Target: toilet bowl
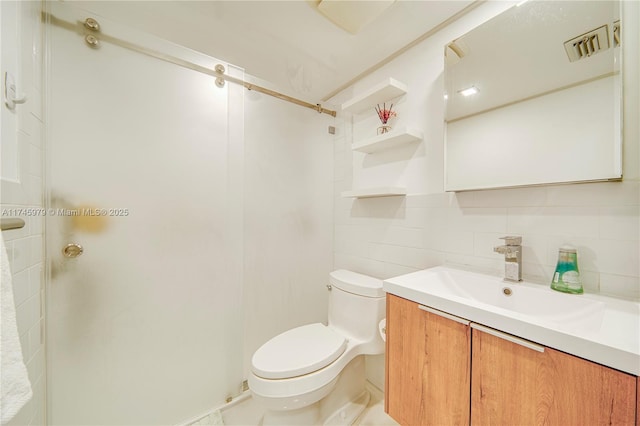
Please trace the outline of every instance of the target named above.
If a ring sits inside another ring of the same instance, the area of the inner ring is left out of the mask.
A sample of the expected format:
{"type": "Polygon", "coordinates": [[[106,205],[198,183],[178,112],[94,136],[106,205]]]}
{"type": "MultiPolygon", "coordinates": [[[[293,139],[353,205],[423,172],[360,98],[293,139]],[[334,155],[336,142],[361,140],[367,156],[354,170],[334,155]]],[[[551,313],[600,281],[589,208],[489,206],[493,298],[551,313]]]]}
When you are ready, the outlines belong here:
{"type": "Polygon", "coordinates": [[[317,323],[305,325],[289,330],[271,339],[257,350],[252,359],[252,373],[249,378],[249,387],[255,399],[262,403],[266,410],[263,420],[263,425],[274,424],[283,425],[324,424],[328,421],[332,424],[350,424],[369,401],[365,388],[365,372],[363,355],[383,354],[384,343],[378,330],[378,323],[385,317],[385,297],[381,280],[346,270],[338,270],[330,273],[328,325],[317,323]]]}

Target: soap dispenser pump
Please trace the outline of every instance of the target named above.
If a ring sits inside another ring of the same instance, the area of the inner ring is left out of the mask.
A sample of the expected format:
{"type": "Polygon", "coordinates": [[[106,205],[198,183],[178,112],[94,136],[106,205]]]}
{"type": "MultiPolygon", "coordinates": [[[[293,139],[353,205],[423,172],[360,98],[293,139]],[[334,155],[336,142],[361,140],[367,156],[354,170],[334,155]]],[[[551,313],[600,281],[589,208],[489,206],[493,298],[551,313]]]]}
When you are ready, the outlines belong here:
{"type": "Polygon", "coordinates": [[[551,283],[551,288],[558,291],[575,294],[583,294],[583,288],[579,272],[577,260],[577,250],[570,246],[562,246],[559,250],[557,266],[551,283]]]}

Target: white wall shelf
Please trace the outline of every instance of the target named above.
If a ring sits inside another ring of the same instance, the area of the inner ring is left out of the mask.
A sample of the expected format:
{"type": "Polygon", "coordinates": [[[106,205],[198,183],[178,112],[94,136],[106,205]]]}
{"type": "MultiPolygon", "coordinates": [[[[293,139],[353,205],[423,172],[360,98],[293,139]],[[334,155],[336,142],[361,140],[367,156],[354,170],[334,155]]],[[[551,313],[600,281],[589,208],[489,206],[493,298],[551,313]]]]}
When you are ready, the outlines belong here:
{"type": "Polygon", "coordinates": [[[348,191],[343,191],[341,194],[342,197],[347,198],[372,198],[377,197],[400,196],[406,196],[406,188],[402,187],[375,187],[373,188],[365,188],[348,191]]]}
{"type": "Polygon", "coordinates": [[[359,113],[369,108],[373,111],[373,107],[377,104],[385,102],[397,97],[403,95],[407,92],[407,85],[392,78],[389,78],[375,86],[355,96],[341,105],[341,110],[355,113],[359,113]]]}
{"type": "Polygon", "coordinates": [[[423,140],[423,133],[415,128],[405,127],[396,130],[355,143],[352,147],[353,150],[368,153],[372,153],[396,147],[401,145],[423,140]]]}

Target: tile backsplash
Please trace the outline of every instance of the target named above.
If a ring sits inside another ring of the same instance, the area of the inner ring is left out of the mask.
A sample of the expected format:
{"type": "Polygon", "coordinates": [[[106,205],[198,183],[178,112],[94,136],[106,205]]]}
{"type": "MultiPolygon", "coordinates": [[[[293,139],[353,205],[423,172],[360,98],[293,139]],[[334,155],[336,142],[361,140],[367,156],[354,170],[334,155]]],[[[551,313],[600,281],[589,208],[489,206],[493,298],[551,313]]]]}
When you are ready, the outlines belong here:
{"type": "MultiPolygon", "coordinates": [[[[506,235],[519,235],[523,237],[523,274],[525,278],[549,284],[556,265],[558,248],[565,243],[578,248],[580,270],[586,290],[626,298],[640,298],[639,239],[639,202],[640,184],[636,182],[611,182],[556,187],[497,190],[451,194],[411,194],[406,197],[354,200],[336,198],[335,257],[336,267],[352,268],[384,278],[445,263],[454,263],[498,270],[503,269],[504,257],[493,252],[493,247],[502,243],[498,238],[506,235]],[[571,188],[579,188],[569,200],[560,206],[555,197],[571,188]],[[619,198],[612,197],[611,192],[620,192],[619,198]]],[[[337,180],[335,185],[342,188],[344,180],[337,180]]]]}

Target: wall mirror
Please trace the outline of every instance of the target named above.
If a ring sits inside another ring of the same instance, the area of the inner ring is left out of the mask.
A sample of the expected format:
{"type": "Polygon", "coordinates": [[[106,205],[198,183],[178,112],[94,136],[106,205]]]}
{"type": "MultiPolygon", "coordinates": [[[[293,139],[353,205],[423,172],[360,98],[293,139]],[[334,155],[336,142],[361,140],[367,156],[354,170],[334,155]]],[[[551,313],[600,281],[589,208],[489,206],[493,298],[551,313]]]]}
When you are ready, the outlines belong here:
{"type": "Polygon", "coordinates": [[[530,0],[507,10],[445,46],[445,191],[455,191],[561,183],[622,179],[620,38],[620,4],[616,1],[542,1],[530,0]]]}

